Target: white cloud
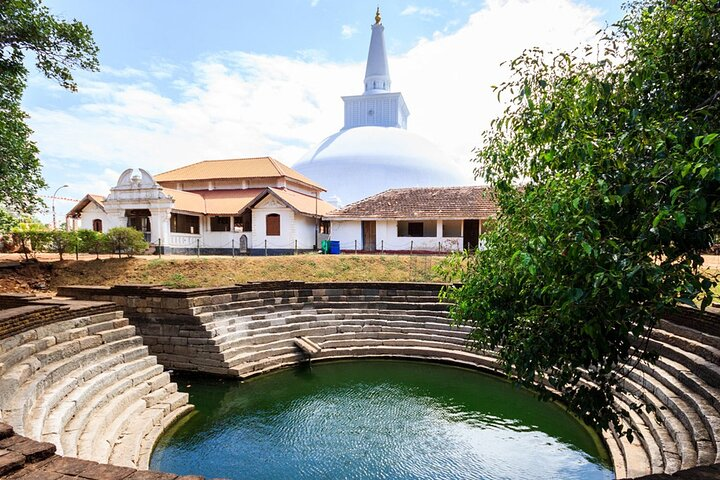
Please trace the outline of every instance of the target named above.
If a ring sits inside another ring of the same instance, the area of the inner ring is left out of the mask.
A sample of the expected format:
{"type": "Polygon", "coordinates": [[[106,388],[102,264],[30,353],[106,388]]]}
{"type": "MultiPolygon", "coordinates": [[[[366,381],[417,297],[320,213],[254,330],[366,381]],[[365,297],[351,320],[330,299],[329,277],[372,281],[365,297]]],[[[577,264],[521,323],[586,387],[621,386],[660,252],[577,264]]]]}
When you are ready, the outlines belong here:
{"type": "Polygon", "coordinates": [[[318,5],[319,4],[319,0],[311,0],[310,4],[312,8],[313,7],[314,7],[318,5]]]}
{"type": "Polygon", "coordinates": [[[429,7],[420,7],[413,5],[408,5],[400,14],[404,16],[414,15],[418,15],[422,17],[437,17],[441,15],[438,9],[429,7]]]}
{"type": "Polygon", "coordinates": [[[348,39],[354,36],[357,32],[357,28],[350,25],[342,25],[341,30],[341,36],[346,39],[348,39]]]}
{"type": "MultiPolygon", "coordinates": [[[[363,63],[343,64],[239,52],[224,52],[201,58],[191,65],[164,65],[151,68],[145,76],[124,68],[81,80],[77,103],[71,109],[36,108],[30,111],[34,137],[42,153],[46,176],[52,185],[70,184],[76,199],[88,192],[106,194],[124,168],[141,167],[154,174],[200,160],[269,155],[291,165],[311,146],[342,127],[343,111],[341,96],[362,93],[363,63]],[[174,81],[165,80],[165,74],[173,74],[174,81]]],[[[498,64],[518,55],[530,46],[566,50],[590,40],[600,26],[596,11],[568,0],[488,0],[485,8],[470,17],[468,23],[454,33],[422,40],[404,55],[389,58],[394,90],[402,92],[410,109],[409,130],[424,136],[448,151],[468,170],[472,149],[480,143],[481,133],[502,110],[491,88],[507,77],[507,71],[498,64]]],[[[385,29],[385,37],[393,37],[392,29],[385,29]]]]}

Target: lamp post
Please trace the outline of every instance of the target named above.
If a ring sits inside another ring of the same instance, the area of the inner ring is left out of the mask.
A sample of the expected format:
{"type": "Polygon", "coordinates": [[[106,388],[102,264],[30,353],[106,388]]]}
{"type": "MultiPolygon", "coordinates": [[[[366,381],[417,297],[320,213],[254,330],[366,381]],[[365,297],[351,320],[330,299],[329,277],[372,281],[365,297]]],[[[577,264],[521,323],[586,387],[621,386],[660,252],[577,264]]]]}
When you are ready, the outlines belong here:
{"type": "Polygon", "coordinates": [[[64,186],[58,187],[52,197],[52,212],[53,226],[53,230],[57,229],[56,228],[56,218],[55,203],[55,199],[59,190],[63,188],[69,187],[69,185],[65,184],[64,186]]]}

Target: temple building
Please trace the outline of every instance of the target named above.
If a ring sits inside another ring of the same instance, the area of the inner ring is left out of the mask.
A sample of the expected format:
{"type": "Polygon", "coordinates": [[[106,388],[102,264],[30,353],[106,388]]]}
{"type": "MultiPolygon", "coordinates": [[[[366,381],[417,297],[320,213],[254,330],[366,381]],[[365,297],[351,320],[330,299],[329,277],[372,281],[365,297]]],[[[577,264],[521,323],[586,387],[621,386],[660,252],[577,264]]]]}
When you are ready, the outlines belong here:
{"type": "Polygon", "coordinates": [[[344,126],[340,131],[326,138],[304,155],[293,167],[299,172],[322,183],[327,189],[327,198],[338,205],[346,205],[391,188],[457,186],[469,183],[450,158],[427,139],[407,131],[408,109],[401,92],[391,92],[391,81],[384,39],[384,29],[378,8],[372,30],[364,81],[364,92],[360,95],[342,97],[344,104],[344,126]]]}
{"type": "Polygon", "coordinates": [[[445,253],[479,247],[479,235],[487,229],[486,222],[497,215],[497,207],[492,197],[490,187],[476,186],[461,187],[426,187],[391,189],[353,203],[341,209],[329,212],[323,218],[331,223],[331,240],[340,242],[340,250],[347,252],[355,251],[393,253],[445,253]]]}
{"type": "Polygon", "coordinates": [[[125,170],[107,196],[87,195],[67,214],[66,223],[68,229],[86,228],[106,233],[112,227],[133,227],[144,233],[146,240],[165,253],[233,254],[283,254],[316,249],[322,239],[327,239],[327,225],[320,218],[335,207],[319,198],[323,187],[273,158],[255,158],[203,161],[153,176],[141,168],[138,175],[131,169],[125,170]]]}

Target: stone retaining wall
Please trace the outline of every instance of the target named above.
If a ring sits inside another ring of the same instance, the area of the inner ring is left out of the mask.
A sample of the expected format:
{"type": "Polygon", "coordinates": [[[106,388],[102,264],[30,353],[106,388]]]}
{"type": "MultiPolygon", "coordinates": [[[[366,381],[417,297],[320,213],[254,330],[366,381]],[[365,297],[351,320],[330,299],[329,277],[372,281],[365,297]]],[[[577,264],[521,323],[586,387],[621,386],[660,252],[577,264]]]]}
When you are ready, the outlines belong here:
{"type": "MultiPolygon", "coordinates": [[[[310,359],[381,357],[406,357],[448,362],[493,370],[496,366],[495,353],[470,351],[465,347],[469,328],[453,326],[448,314],[448,305],[438,304],[437,295],[442,286],[437,284],[263,282],[220,288],[170,290],[155,286],[133,285],[110,287],[69,287],[60,289],[60,294],[81,298],[115,302],[123,308],[154,354],[166,365],[184,370],[245,377],[308,360],[307,355],[296,346],[294,340],[299,336],[307,338],[322,350],[310,359]]],[[[635,477],[651,474],[688,478],[685,473],[698,475],[697,466],[703,466],[702,475],[713,475],[720,457],[720,312],[715,307],[703,313],[685,307],[660,321],[649,344],[661,353],[655,365],[641,364],[626,370],[625,393],[619,391],[617,401],[620,406],[642,401],[655,405],[657,416],[641,412],[630,412],[627,422],[636,431],[636,440],[632,443],[612,432],[604,432],[604,438],[611,453],[618,478],[635,477]]]]}
{"type": "Polygon", "coordinates": [[[0,340],[31,329],[80,316],[98,314],[117,310],[119,306],[110,302],[100,303],[96,301],[89,302],[69,301],[65,298],[36,297],[31,295],[19,294],[0,294],[0,340]]]}

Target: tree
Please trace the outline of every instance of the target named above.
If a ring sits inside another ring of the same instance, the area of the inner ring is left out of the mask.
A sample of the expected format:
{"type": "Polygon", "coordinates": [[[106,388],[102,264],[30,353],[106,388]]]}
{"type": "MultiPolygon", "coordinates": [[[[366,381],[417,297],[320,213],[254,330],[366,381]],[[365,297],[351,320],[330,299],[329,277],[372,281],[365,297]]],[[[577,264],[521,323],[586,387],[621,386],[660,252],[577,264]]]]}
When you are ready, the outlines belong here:
{"type": "Polygon", "coordinates": [[[51,231],[50,232],[49,245],[52,250],[59,254],[60,260],[62,262],[64,253],[75,250],[79,245],[79,238],[77,233],[73,231],[68,231],[64,229],[56,229],[51,231]]]}
{"type": "MultiPolygon", "coordinates": [[[[720,13],[701,1],[637,0],[629,5],[629,13],[600,41],[599,48],[583,48],[570,53],[550,54],[533,48],[511,62],[512,78],[497,88],[500,96],[510,97],[507,108],[484,135],[482,147],[478,149],[476,174],[492,184],[500,211],[494,229],[482,237],[487,249],[449,259],[444,268],[459,277],[463,285],[446,289],[445,297],[453,302],[452,317],[475,328],[470,339],[476,348],[498,349],[500,363],[519,383],[536,388],[544,399],[556,393],[591,426],[622,430],[627,412],[613,402],[613,393],[623,390],[622,376],[640,360],[653,360],[657,354],[647,349],[645,341],[659,317],[681,304],[708,306],[714,281],[701,275],[702,253],[720,231],[720,13]]],[[[640,401],[630,407],[642,408],[640,401]]]]}
{"type": "Polygon", "coordinates": [[[149,243],[145,242],[143,233],[131,227],[116,227],[110,229],[105,235],[105,239],[109,250],[118,254],[120,258],[124,252],[129,257],[144,251],[149,247],[149,243]]]}
{"type": "Polygon", "coordinates": [[[32,213],[41,203],[36,191],[46,186],[41,174],[37,146],[29,139],[32,131],[26,124],[27,115],[19,105],[26,85],[28,72],[24,62],[27,53],[34,53],[37,68],[49,78],[57,81],[62,86],[72,91],[76,91],[76,84],[71,74],[72,69],[79,68],[94,71],[98,69],[97,48],[88,27],[76,20],[69,22],[54,17],[40,0],[2,0],[0,4],[0,119],[0,204],[19,212],[32,213]]]}
{"type": "Polygon", "coordinates": [[[51,237],[51,233],[46,226],[34,219],[26,219],[26,221],[21,222],[15,227],[11,229],[11,232],[18,241],[25,256],[26,261],[30,260],[31,255],[34,259],[35,253],[45,248],[50,241],[51,237]]]}
{"type": "Polygon", "coordinates": [[[87,229],[82,229],[77,232],[79,240],[79,247],[80,251],[88,253],[95,253],[98,260],[99,258],[99,254],[105,250],[107,243],[104,235],[100,232],[87,229]]]}

